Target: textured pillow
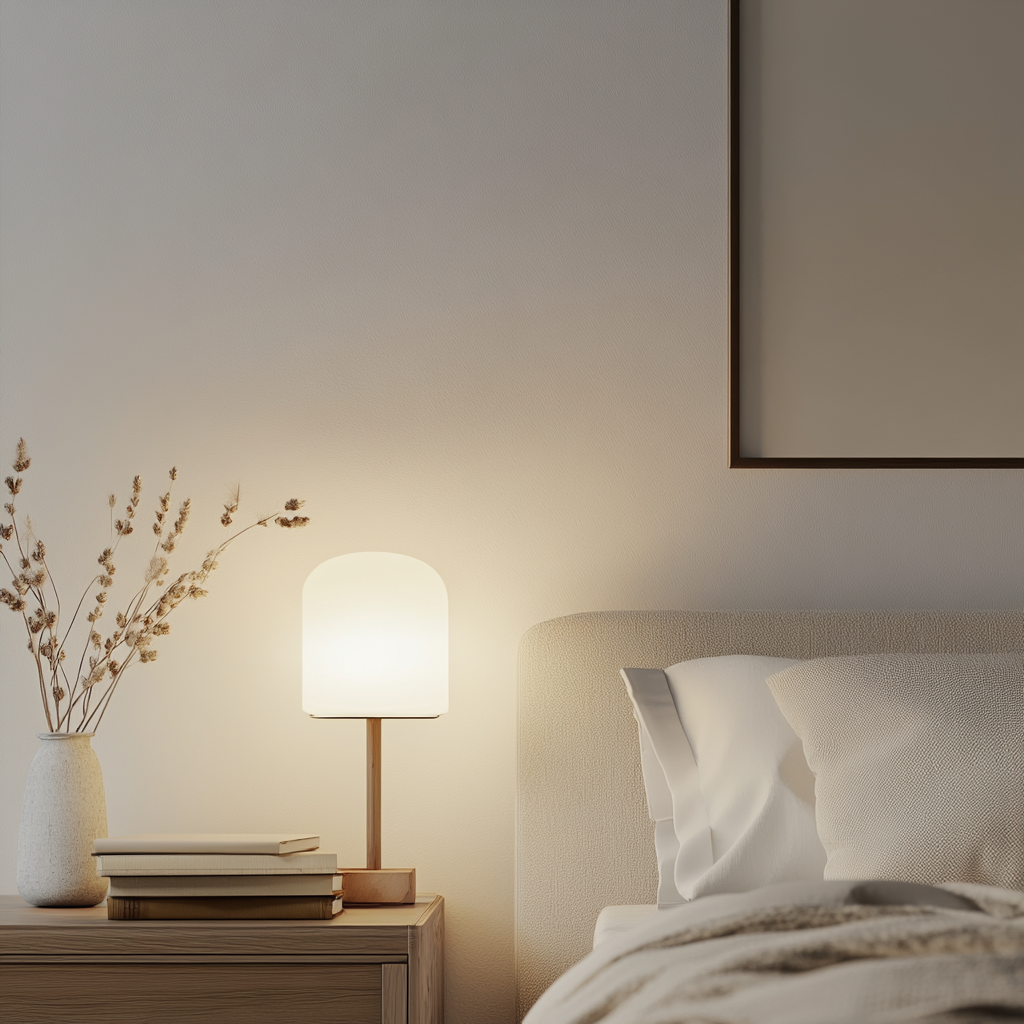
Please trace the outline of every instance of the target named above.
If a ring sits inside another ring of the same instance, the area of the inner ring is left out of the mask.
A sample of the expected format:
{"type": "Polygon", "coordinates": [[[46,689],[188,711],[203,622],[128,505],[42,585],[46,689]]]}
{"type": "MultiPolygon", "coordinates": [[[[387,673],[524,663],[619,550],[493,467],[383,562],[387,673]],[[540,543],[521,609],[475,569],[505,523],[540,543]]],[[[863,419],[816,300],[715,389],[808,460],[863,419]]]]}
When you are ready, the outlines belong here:
{"type": "Polygon", "coordinates": [[[828,855],[826,879],[882,878],[931,884],[956,881],[1024,888],[1024,655],[903,654],[816,659],[779,672],[767,681],[777,703],[801,739],[808,762],[815,774],[817,829],[828,855]]]}
{"type": "Polygon", "coordinates": [[[674,902],[712,893],[744,891],[779,881],[822,880],[825,856],[814,825],[813,780],[797,737],[773,701],[764,681],[770,674],[799,663],[789,659],[738,655],[686,661],[663,671],[623,669],[640,728],[642,763],[651,815],[655,822],[660,875],[659,906],[674,902]],[[666,834],[669,803],[672,817],[672,833],[666,834]]]}

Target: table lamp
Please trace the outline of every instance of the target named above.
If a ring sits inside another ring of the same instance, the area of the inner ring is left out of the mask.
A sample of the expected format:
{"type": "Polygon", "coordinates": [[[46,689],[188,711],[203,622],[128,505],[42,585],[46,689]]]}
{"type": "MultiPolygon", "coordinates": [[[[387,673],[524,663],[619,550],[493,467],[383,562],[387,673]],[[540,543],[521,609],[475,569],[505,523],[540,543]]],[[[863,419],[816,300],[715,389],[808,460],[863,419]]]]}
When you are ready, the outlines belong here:
{"type": "Polygon", "coordinates": [[[446,587],[437,572],[422,561],[405,555],[379,552],[358,552],[339,556],[322,563],[308,576],[303,589],[303,618],[302,709],[314,718],[365,718],[367,727],[367,786],[366,869],[343,869],[346,904],[401,904],[415,901],[415,869],[381,869],[381,720],[385,718],[434,718],[448,711],[448,612],[446,587]]]}

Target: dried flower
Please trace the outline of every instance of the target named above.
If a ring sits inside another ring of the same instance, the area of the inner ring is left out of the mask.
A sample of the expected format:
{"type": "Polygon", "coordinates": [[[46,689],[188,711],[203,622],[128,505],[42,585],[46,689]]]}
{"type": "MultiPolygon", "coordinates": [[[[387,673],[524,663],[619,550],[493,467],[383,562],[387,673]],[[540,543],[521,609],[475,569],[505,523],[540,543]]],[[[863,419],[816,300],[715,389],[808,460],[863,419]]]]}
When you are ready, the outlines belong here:
{"type": "MultiPolygon", "coordinates": [[[[47,570],[45,545],[33,536],[30,521],[22,533],[15,521],[16,508],[9,502],[3,506],[12,521],[0,525],[0,541],[14,541],[15,549],[8,555],[0,544],[0,556],[12,575],[11,590],[0,587],[0,604],[23,616],[28,635],[27,646],[37,664],[44,710],[49,731],[93,731],[97,727],[124,672],[135,660],[145,664],[158,658],[151,642],[171,632],[167,617],[186,597],[196,600],[208,593],[203,584],[218,565],[218,556],[242,534],[273,521],[284,527],[306,526],[308,517],[265,516],[236,532],[207,554],[198,568],[181,574],[168,586],[169,556],[186,528],[192,507],[189,498],[180,503],[177,517],[165,535],[166,520],[171,506],[171,489],[160,497],[152,528],[157,540],[140,588],[115,615],[116,628],[106,639],[95,625],[101,618],[116,571],[114,557],[121,540],[133,532],[132,520],[141,501],[142,478],[135,475],[123,519],[113,520],[116,496],[109,495],[112,540],[96,560],[102,571],[92,578],[62,634],[57,590],[47,570]],[[75,681],[67,693],[62,681],[67,679],[63,665],[72,628],[91,587],[98,582],[100,589],[94,596],[95,606],[84,616],[89,625],[75,681]],[[28,615],[27,596],[37,607],[28,615]]],[[[220,522],[229,526],[241,503],[237,487],[224,507],[220,522]]],[[[19,474],[27,471],[30,461],[23,438],[18,444],[13,470],[19,474]]],[[[7,478],[7,489],[12,497],[21,492],[23,481],[20,476],[7,478]]],[[[298,499],[288,499],[282,511],[297,511],[305,503],[298,499]]],[[[168,471],[172,486],[177,477],[176,467],[168,471]]]]}
{"type": "Polygon", "coordinates": [[[168,568],[168,559],[165,557],[154,555],[151,560],[144,577],[146,583],[152,582],[165,574],[168,568]]]}
{"type": "Polygon", "coordinates": [[[240,488],[236,487],[232,494],[230,501],[224,505],[224,512],[220,518],[221,524],[226,527],[230,525],[233,521],[232,516],[238,511],[240,500],[240,488]]]}
{"type": "Polygon", "coordinates": [[[297,516],[289,518],[282,516],[277,516],[274,521],[281,527],[286,528],[296,528],[306,526],[310,521],[309,517],[301,517],[297,516]]]}
{"type": "Polygon", "coordinates": [[[22,437],[17,444],[16,457],[12,467],[16,473],[20,473],[24,472],[29,468],[31,461],[27,454],[27,445],[22,437]]]}

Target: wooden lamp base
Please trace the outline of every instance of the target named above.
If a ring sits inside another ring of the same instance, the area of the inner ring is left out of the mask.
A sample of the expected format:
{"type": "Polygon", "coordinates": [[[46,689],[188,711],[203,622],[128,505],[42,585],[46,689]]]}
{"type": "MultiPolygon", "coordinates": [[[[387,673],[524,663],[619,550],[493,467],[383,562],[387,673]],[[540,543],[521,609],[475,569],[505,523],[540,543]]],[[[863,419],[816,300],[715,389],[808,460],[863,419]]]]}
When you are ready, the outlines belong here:
{"type": "Polygon", "coordinates": [[[367,826],[366,831],[367,853],[367,868],[341,869],[343,877],[343,899],[345,905],[398,905],[415,903],[416,891],[416,869],[381,869],[381,719],[367,719],[367,826]]]}
{"type": "Polygon", "coordinates": [[[345,906],[362,905],[391,905],[414,904],[416,895],[416,869],[370,869],[366,868],[348,869],[340,869],[343,879],[343,900],[345,906]]]}

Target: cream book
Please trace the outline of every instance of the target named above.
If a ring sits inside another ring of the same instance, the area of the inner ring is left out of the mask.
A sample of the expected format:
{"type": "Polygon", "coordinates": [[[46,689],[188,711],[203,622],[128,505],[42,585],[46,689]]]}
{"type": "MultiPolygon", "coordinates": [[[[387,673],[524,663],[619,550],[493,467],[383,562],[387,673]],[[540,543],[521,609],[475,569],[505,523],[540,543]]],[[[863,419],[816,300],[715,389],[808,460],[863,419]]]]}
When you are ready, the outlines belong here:
{"type": "Polygon", "coordinates": [[[315,850],[319,847],[320,837],[309,833],[287,834],[225,834],[149,833],[98,838],[93,841],[94,854],[255,854],[276,855],[315,850]]]}
{"type": "Polygon", "coordinates": [[[160,876],[179,875],[202,876],[224,875],[319,874],[337,875],[337,855],[317,852],[301,852],[292,854],[276,855],[241,854],[106,854],[97,856],[97,872],[103,876],[160,876]]]}
{"type": "Polygon", "coordinates": [[[318,874],[299,875],[141,876],[116,876],[111,878],[109,893],[111,897],[135,898],[140,897],[316,896],[339,896],[343,888],[342,875],[318,874]]]}

